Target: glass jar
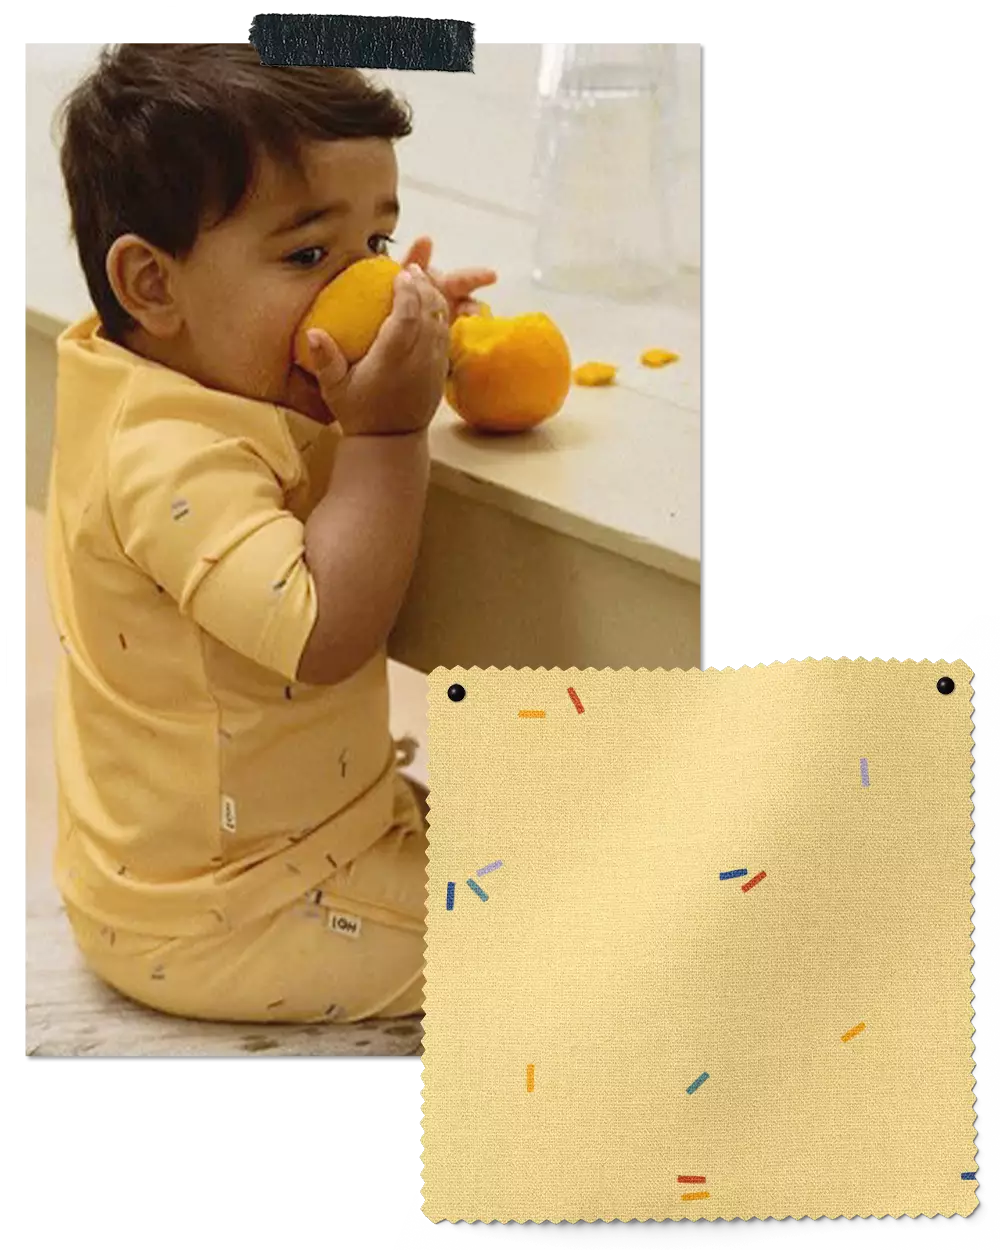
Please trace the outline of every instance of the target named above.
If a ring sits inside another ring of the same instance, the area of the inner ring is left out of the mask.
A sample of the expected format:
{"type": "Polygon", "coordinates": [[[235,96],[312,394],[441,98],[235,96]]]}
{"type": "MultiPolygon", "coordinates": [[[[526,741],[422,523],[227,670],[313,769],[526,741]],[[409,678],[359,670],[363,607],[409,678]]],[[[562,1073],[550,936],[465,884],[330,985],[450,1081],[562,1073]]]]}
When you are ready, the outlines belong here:
{"type": "Polygon", "coordinates": [[[672,132],[677,75],[674,45],[551,45],[543,45],[539,85],[539,127],[533,174],[539,210],[531,275],[538,284],[551,289],[628,298],[654,294],[668,284],[677,271],[671,208],[672,132]]]}

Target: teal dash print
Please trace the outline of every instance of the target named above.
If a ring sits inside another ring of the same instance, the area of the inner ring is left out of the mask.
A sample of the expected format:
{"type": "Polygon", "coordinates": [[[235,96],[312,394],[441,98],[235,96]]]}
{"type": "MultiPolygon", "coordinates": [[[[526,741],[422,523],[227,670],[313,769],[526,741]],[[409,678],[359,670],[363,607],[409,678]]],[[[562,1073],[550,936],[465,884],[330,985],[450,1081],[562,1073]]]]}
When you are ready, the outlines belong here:
{"type": "Polygon", "coordinates": [[[484,901],[488,901],[488,896],[484,890],[471,878],[467,880],[468,886],[484,901]]]}
{"type": "Polygon", "coordinates": [[[692,1094],[709,1078],[709,1074],[707,1072],[703,1072],[687,1089],[687,1094],[692,1094]]]}

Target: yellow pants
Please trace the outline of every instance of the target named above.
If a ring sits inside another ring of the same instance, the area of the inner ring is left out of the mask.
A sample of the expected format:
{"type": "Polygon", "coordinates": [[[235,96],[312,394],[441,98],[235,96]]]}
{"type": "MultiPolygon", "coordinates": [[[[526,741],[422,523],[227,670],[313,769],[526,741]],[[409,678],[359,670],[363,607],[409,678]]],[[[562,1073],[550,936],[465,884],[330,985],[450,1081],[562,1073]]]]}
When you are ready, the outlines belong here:
{"type": "Polygon", "coordinates": [[[92,970],[122,994],[159,1011],[198,1019],[243,1022],[355,1022],[366,1018],[403,1016],[422,1010],[427,840],[422,816],[409,785],[397,786],[393,828],[354,861],[341,865],[330,877],[291,906],[227,935],[207,938],[157,938],[106,927],[67,902],[65,907],[78,945],[92,970]]]}

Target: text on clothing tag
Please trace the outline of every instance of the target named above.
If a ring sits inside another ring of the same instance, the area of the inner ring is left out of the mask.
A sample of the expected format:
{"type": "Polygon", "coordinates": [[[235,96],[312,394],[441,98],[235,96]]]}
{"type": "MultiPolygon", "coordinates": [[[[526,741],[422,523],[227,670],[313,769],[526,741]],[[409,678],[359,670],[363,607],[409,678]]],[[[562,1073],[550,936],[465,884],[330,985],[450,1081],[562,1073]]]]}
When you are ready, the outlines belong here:
{"type": "Polygon", "coordinates": [[[328,928],[332,931],[342,935],[356,939],[360,937],[361,931],[361,917],[339,913],[331,912],[328,921],[328,928]]]}
{"type": "Polygon", "coordinates": [[[232,834],[236,832],[237,825],[236,820],[236,806],[235,801],[231,796],[223,795],[221,801],[221,827],[224,832],[232,834]]]}

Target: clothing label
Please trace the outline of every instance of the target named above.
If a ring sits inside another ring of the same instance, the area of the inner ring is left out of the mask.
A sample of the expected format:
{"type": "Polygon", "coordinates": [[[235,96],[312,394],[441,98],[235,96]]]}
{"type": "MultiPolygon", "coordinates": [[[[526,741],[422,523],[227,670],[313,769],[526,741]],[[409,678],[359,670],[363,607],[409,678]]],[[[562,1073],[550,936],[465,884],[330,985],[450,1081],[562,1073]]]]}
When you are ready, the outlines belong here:
{"type": "Polygon", "coordinates": [[[328,921],[328,929],[342,935],[353,938],[359,938],[361,933],[361,917],[339,913],[331,912],[328,921]]]}
{"type": "Polygon", "coordinates": [[[224,832],[232,834],[236,832],[236,807],[235,800],[229,796],[223,794],[222,798],[221,815],[221,827],[224,832]]]}

